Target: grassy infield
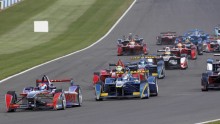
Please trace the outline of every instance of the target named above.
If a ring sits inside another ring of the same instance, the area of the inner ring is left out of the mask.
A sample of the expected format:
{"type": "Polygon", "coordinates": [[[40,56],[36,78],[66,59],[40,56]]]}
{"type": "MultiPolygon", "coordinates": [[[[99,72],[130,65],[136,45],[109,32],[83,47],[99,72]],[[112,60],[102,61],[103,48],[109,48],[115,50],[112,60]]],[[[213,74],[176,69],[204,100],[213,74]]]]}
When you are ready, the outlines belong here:
{"type": "Polygon", "coordinates": [[[217,122],[211,122],[207,124],[220,124],[220,121],[215,121],[217,122]]]}
{"type": "Polygon", "coordinates": [[[89,45],[94,42],[106,33],[110,28],[129,6],[133,0],[38,0],[36,3],[36,0],[25,0],[23,2],[4,11],[0,12],[0,80],[14,74],[22,71],[39,64],[58,57],[72,52],[83,48],[89,45]],[[50,33],[33,33],[33,20],[49,20],[50,33]]]}

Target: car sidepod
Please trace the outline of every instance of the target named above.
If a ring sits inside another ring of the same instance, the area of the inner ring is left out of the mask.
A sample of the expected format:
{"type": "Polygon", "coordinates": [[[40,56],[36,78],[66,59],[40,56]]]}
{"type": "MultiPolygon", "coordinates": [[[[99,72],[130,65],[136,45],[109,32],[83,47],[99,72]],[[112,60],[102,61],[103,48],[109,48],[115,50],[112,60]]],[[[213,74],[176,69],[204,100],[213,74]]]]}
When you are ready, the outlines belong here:
{"type": "Polygon", "coordinates": [[[68,107],[77,106],[81,106],[82,104],[82,100],[83,102],[82,97],[82,93],[81,88],[77,85],[73,86],[70,86],[68,91],[65,91],[66,105],[68,107]]]}

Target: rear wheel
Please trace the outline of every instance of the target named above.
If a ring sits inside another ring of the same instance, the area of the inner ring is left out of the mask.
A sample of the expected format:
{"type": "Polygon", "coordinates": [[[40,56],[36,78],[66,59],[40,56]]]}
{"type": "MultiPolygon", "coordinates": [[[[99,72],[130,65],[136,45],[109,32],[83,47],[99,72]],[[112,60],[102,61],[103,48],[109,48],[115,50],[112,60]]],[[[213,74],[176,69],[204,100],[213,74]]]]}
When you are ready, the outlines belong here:
{"type": "Polygon", "coordinates": [[[155,83],[156,86],[156,90],[154,96],[158,96],[158,92],[159,88],[158,89],[158,84],[157,79],[155,83]]]}
{"type": "Polygon", "coordinates": [[[150,90],[149,85],[148,83],[147,90],[147,94],[146,99],[149,99],[150,95],[150,90]]]}

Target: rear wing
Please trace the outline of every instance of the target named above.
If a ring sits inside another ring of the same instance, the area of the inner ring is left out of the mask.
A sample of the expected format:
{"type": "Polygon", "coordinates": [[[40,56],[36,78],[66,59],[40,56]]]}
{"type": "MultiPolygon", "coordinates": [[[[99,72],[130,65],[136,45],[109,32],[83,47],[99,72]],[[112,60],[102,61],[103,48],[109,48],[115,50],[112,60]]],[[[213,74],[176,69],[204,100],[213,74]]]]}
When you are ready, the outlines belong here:
{"type": "Polygon", "coordinates": [[[159,34],[172,34],[176,35],[176,32],[162,32],[159,34]]]}
{"type": "Polygon", "coordinates": [[[136,57],[131,57],[131,60],[136,60],[145,58],[146,59],[157,59],[161,57],[157,56],[134,56],[136,57]]]}
{"type": "Polygon", "coordinates": [[[172,50],[168,51],[164,50],[157,50],[157,52],[179,52],[181,50],[172,50]]]}
{"type": "Polygon", "coordinates": [[[148,70],[139,70],[135,71],[130,71],[120,72],[116,72],[116,74],[121,74],[128,73],[132,74],[143,73],[148,73],[150,71],[148,70]]]}
{"type": "Polygon", "coordinates": [[[40,83],[44,83],[48,85],[48,86],[52,86],[53,84],[51,83],[70,83],[71,87],[72,85],[73,87],[74,83],[73,79],[69,79],[55,80],[51,80],[46,76],[44,75],[41,80],[37,79],[36,81],[36,85],[37,87],[40,83]]]}

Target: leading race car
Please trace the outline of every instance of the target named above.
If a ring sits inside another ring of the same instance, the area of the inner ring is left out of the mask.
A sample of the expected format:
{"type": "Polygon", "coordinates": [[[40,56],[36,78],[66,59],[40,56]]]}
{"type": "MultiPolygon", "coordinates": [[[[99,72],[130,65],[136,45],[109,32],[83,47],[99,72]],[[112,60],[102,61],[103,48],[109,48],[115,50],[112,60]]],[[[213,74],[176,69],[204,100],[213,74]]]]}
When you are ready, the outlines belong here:
{"type": "MultiPolygon", "coordinates": [[[[207,69],[205,73],[202,73],[201,83],[202,87],[202,89],[200,90],[204,91],[208,91],[210,89],[220,89],[220,61],[218,60],[215,61],[214,59],[208,59],[207,62],[207,69]]],[[[215,54],[214,56],[220,56],[219,54],[215,54]]]]}
{"type": "Polygon", "coordinates": [[[81,106],[82,102],[82,95],[81,90],[79,85],[75,85],[72,79],[58,80],[50,80],[47,76],[43,76],[41,80],[36,80],[36,87],[26,87],[22,90],[24,91],[18,95],[13,91],[8,91],[5,97],[6,111],[9,112],[13,112],[17,110],[18,109],[24,109],[24,110],[28,109],[32,110],[43,109],[47,109],[62,110],[66,108],[67,107],[77,106],[81,106]],[[68,90],[66,91],[61,90],[63,89],[58,89],[52,84],[55,83],[69,83],[70,85],[68,90]]]}
{"type": "Polygon", "coordinates": [[[95,92],[96,100],[99,101],[104,99],[105,98],[113,98],[134,97],[138,97],[142,99],[144,98],[148,98],[151,96],[157,96],[158,94],[158,89],[157,78],[153,76],[151,76],[147,77],[144,71],[142,72],[133,72],[129,71],[131,72],[125,72],[121,77],[113,78],[106,78],[104,83],[99,83],[95,84],[95,92]]]}
{"type": "Polygon", "coordinates": [[[160,36],[156,36],[158,37],[155,39],[157,39],[157,43],[155,44],[160,45],[164,44],[169,45],[167,44],[172,45],[173,45],[177,36],[177,33],[175,32],[164,32],[160,33],[160,36]]]}
{"type": "Polygon", "coordinates": [[[159,50],[156,52],[165,52],[161,55],[160,56],[162,60],[163,58],[165,65],[165,69],[184,69],[188,68],[188,59],[186,54],[182,54],[181,55],[180,50],[173,49],[169,47],[165,47],[165,49],[163,50],[159,50]]]}
{"type": "Polygon", "coordinates": [[[150,55],[146,56],[145,55],[141,55],[141,56],[132,57],[132,60],[138,60],[138,62],[136,62],[128,63],[127,66],[129,68],[135,68],[136,66],[136,70],[143,69],[148,71],[147,74],[152,76],[156,76],[159,79],[161,79],[165,77],[165,70],[164,63],[163,59],[160,59],[160,57],[154,55],[150,55]]]}
{"type": "Polygon", "coordinates": [[[147,44],[145,43],[143,38],[139,38],[137,34],[135,38],[132,37],[132,34],[130,34],[128,38],[124,37],[123,39],[118,39],[117,46],[117,55],[119,56],[123,55],[136,54],[148,54],[147,44]]]}

